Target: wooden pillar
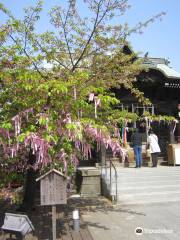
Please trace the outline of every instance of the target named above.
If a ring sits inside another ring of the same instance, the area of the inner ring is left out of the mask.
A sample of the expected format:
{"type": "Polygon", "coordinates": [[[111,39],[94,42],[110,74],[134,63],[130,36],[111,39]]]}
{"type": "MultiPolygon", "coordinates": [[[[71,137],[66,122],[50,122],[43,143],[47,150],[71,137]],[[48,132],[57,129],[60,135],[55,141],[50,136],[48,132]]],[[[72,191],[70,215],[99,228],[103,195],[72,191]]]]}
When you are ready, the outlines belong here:
{"type": "Polygon", "coordinates": [[[56,205],[53,205],[52,208],[52,230],[53,240],[56,240],[56,205]]]}
{"type": "Polygon", "coordinates": [[[154,105],[152,105],[152,115],[154,115],[154,105]]]}
{"type": "Polygon", "coordinates": [[[180,143],[180,122],[178,123],[177,124],[177,142],[180,143]]]}
{"type": "MultiPolygon", "coordinates": [[[[132,102],[132,113],[136,112],[135,111],[134,104],[132,102]]],[[[137,121],[133,122],[133,128],[136,128],[136,122],[137,121]]]]}
{"type": "Polygon", "coordinates": [[[169,128],[169,142],[170,144],[175,143],[175,138],[173,130],[174,130],[174,124],[172,123],[170,123],[169,128]]]}
{"type": "Polygon", "coordinates": [[[146,118],[145,122],[146,120],[146,142],[148,142],[148,134],[149,130],[148,123],[148,119],[146,118]]]}
{"type": "Polygon", "coordinates": [[[177,109],[177,113],[176,117],[179,122],[177,124],[177,142],[180,143],[180,104],[178,104],[177,109]]]}

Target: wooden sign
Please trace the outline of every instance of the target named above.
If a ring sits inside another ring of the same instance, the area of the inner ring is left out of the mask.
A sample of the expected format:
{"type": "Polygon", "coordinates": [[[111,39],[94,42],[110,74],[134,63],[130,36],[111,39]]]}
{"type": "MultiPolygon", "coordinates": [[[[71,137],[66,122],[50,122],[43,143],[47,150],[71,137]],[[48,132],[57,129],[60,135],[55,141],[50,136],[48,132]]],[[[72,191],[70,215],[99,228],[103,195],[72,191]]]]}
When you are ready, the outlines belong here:
{"type": "Polygon", "coordinates": [[[67,196],[66,192],[67,188],[67,180],[65,175],[58,171],[54,169],[53,169],[48,172],[37,179],[35,180],[38,181],[40,180],[40,186],[41,190],[40,191],[41,205],[52,205],[52,234],[53,240],[56,240],[56,205],[61,204],[67,204],[67,196]]]}
{"type": "Polygon", "coordinates": [[[40,191],[41,205],[51,205],[66,204],[67,202],[67,196],[66,192],[67,188],[67,184],[66,177],[60,172],[54,169],[51,170],[36,180],[37,181],[41,180],[40,181],[40,191]]]}

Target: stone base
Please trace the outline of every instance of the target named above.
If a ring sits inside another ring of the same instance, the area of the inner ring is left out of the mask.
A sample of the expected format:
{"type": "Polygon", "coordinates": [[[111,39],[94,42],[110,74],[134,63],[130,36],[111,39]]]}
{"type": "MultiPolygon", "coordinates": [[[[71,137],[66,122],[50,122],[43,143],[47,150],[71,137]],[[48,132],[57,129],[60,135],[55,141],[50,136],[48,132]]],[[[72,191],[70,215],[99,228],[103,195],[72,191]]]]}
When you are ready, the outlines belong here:
{"type": "Polygon", "coordinates": [[[77,171],[77,179],[76,177],[77,190],[82,197],[97,197],[101,195],[101,189],[100,174],[100,170],[99,168],[91,167],[85,167],[81,168],[78,168],[77,171]]]}

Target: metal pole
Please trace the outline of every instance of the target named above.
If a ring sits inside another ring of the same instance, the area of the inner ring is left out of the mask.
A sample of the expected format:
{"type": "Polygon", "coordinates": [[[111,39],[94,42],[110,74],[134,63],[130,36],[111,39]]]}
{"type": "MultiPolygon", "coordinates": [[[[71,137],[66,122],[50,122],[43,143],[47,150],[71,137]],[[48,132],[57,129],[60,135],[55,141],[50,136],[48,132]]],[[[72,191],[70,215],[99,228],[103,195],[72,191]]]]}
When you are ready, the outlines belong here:
{"type": "Polygon", "coordinates": [[[53,240],[56,240],[56,205],[53,205],[52,208],[52,228],[53,240]]]}
{"type": "Polygon", "coordinates": [[[117,181],[117,171],[115,166],[112,161],[111,163],[114,169],[115,174],[116,188],[116,198],[114,199],[117,203],[118,194],[118,190],[117,181]]]}
{"type": "Polygon", "coordinates": [[[111,171],[112,171],[111,167],[112,169],[112,160],[113,159],[109,158],[110,162],[110,193],[112,192],[112,172],[111,171]]]}

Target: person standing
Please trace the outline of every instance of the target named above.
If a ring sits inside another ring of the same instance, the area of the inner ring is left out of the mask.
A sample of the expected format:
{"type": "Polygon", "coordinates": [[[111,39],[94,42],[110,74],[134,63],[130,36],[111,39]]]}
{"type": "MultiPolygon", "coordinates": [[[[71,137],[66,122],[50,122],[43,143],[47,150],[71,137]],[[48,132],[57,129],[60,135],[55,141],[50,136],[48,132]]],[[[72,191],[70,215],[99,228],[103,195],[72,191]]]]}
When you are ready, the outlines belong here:
{"type": "Polygon", "coordinates": [[[157,167],[158,159],[158,155],[161,151],[158,143],[158,139],[157,135],[152,131],[154,130],[149,130],[148,137],[148,142],[150,149],[151,156],[152,160],[152,167],[157,167]]]}
{"type": "Polygon", "coordinates": [[[139,129],[137,128],[135,128],[134,133],[132,135],[131,140],[134,152],[136,163],[136,168],[140,168],[142,164],[142,136],[139,132],[139,129]]]}

